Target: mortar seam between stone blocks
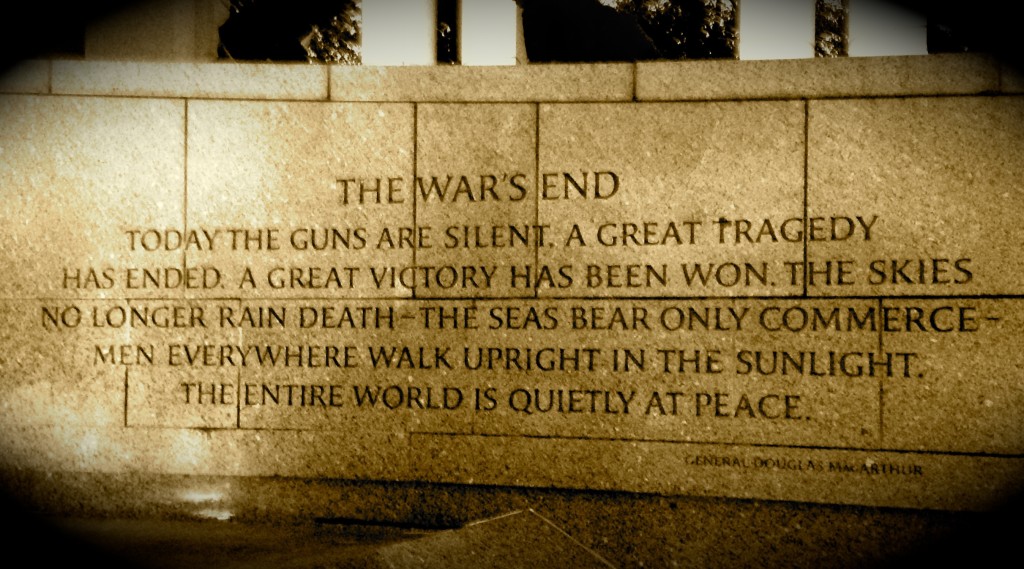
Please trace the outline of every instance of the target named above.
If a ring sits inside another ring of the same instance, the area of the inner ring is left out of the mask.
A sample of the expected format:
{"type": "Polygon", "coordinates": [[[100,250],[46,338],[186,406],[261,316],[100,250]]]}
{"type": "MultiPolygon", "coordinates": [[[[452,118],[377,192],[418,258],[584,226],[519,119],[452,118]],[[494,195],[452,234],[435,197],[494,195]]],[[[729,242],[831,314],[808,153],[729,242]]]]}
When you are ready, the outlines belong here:
{"type": "Polygon", "coordinates": [[[632,83],[631,87],[632,95],[631,102],[638,102],[638,63],[633,61],[632,66],[632,83]]]}
{"type": "MultiPolygon", "coordinates": [[[[188,228],[187,222],[188,218],[188,146],[189,133],[188,131],[189,113],[189,101],[186,97],[183,101],[183,198],[182,227],[183,233],[187,234],[188,228]]],[[[182,269],[187,270],[187,252],[183,247],[182,254],[182,269]]]]}
{"type": "MultiPolygon", "coordinates": [[[[906,99],[961,98],[994,97],[1005,97],[1020,96],[1016,93],[993,93],[971,91],[967,92],[937,92],[927,93],[923,92],[859,94],[824,95],[820,94],[800,94],[769,96],[680,96],[660,98],[648,96],[638,102],[675,103],[726,103],[733,102],[738,103],[804,101],[812,100],[821,101],[853,101],[887,99],[901,100],[906,99]]],[[[548,102],[568,105],[575,104],[594,104],[616,102],[605,99],[596,100],[557,100],[548,102]]]]}
{"type": "MultiPolygon", "coordinates": [[[[884,438],[884,379],[880,376],[878,380],[879,384],[879,430],[878,435],[879,443],[883,442],[884,438]]],[[[884,334],[885,328],[884,323],[879,327],[878,342],[879,354],[884,354],[884,334]]],[[[880,318],[883,318],[883,297],[879,296],[877,301],[878,303],[878,313],[880,318]]]]}
{"type": "MultiPolygon", "coordinates": [[[[690,97],[647,98],[639,102],[675,103],[770,102],[818,100],[825,101],[896,99],[974,98],[1019,97],[1019,93],[1011,92],[987,93],[972,92],[896,93],[885,94],[807,95],[770,96],[690,97]]],[[[42,96],[75,97],[92,97],[110,99],[186,99],[196,101],[262,102],[324,102],[324,98],[312,97],[282,97],[227,95],[194,95],[175,93],[155,93],[135,94],[104,92],[91,92],[73,91],[46,93],[13,91],[6,94],[32,94],[42,96]]],[[[489,105],[499,105],[520,102],[530,103],[535,101],[491,100],[465,100],[425,99],[413,102],[417,104],[434,104],[457,103],[489,105]]],[[[595,98],[570,100],[554,99],[541,99],[535,102],[565,105],[587,105],[623,102],[619,99],[595,98]]],[[[363,103],[409,103],[408,98],[396,99],[364,99],[340,100],[334,102],[363,103]]]]}
{"type": "MultiPolygon", "coordinates": [[[[241,429],[241,421],[240,414],[242,390],[241,371],[241,367],[238,367],[236,371],[236,421],[235,423],[236,429],[241,429]]],[[[239,345],[242,345],[242,340],[243,332],[241,328],[238,329],[238,339],[239,345]]],[[[239,308],[241,308],[241,302],[239,302],[239,308]]]]}
{"type": "MultiPolygon", "coordinates": [[[[540,182],[540,108],[541,102],[536,102],[534,111],[535,127],[534,131],[535,139],[535,210],[535,225],[539,227],[540,182]]],[[[540,245],[535,239],[534,272],[539,271],[540,245]]],[[[533,287],[533,298],[539,298],[539,289],[536,284],[533,287]]]]}
{"type": "MultiPolygon", "coordinates": [[[[602,301],[615,300],[643,300],[648,301],[701,300],[805,300],[802,295],[752,295],[661,295],[641,296],[609,295],[558,295],[545,297],[554,300],[602,301]]],[[[825,301],[832,300],[850,301],[855,300],[876,300],[880,298],[887,300],[1024,300],[1024,295],[1020,294],[906,295],[894,295],[881,296],[873,295],[817,295],[806,299],[825,301]]],[[[69,300],[89,302],[103,300],[133,302],[146,302],[178,300],[182,297],[154,296],[126,297],[83,297],[45,296],[43,297],[1,297],[0,301],[12,302],[25,301],[65,301],[69,300]]],[[[240,301],[275,300],[286,301],[327,300],[339,300],[337,296],[231,296],[191,297],[184,300],[207,301],[240,301]]],[[[486,301],[491,300],[515,300],[523,297],[512,295],[506,296],[496,295],[491,296],[453,297],[448,296],[422,297],[415,300],[450,300],[454,299],[486,301]]],[[[346,301],[409,300],[407,296],[388,296],[345,296],[346,301]]]]}
{"type": "Polygon", "coordinates": [[[124,379],[124,411],[123,413],[124,427],[127,428],[129,427],[128,420],[128,403],[129,377],[129,370],[128,366],[125,366],[124,379]]]}
{"type": "MultiPolygon", "coordinates": [[[[415,236],[418,228],[417,209],[417,205],[416,180],[418,173],[418,103],[413,101],[412,106],[413,113],[412,128],[412,185],[413,189],[412,210],[413,218],[412,222],[413,232],[415,236]]],[[[412,265],[416,266],[418,247],[412,247],[412,265]]],[[[415,286],[411,291],[411,298],[416,299],[418,294],[415,286]]]]}
{"type": "MultiPolygon", "coordinates": [[[[264,94],[236,95],[208,95],[190,93],[179,91],[134,93],[118,93],[111,91],[62,90],[48,93],[36,91],[23,91],[11,91],[4,94],[30,94],[42,96],[73,97],[84,97],[110,99],[144,99],[148,100],[157,99],[165,100],[172,99],[186,99],[196,101],[258,102],[325,102],[322,96],[272,96],[264,94]]],[[[394,103],[409,102],[404,100],[354,100],[337,102],[368,103],[394,103]]]]}
{"type": "MultiPolygon", "coordinates": [[[[978,451],[911,449],[897,447],[822,445],[773,443],[759,443],[712,440],[647,439],[641,438],[602,436],[591,436],[547,435],[512,433],[482,433],[423,431],[410,431],[409,436],[427,436],[456,438],[463,437],[548,440],[565,440],[589,442],[628,442],[632,443],[707,446],[737,446],[755,448],[799,449],[821,451],[880,452],[905,455],[986,457],[1015,460],[1024,458],[1024,453],[1009,453],[978,451]]],[[[307,431],[312,429],[306,428],[276,428],[268,429],[248,428],[244,430],[307,431]]],[[[147,425],[143,428],[156,429],[168,429],[177,427],[155,426],[147,425]]],[[[211,428],[210,430],[227,430],[223,428],[211,428]]]]}
{"type": "MultiPolygon", "coordinates": [[[[884,326],[880,326],[878,336],[878,344],[879,352],[883,352],[883,344],[884,326]]],[[[879,314],[881,315],[883,307],[883,301],[884,297],[878,296],[878,306],[879,314]]]]}
{"type": "Polygon", "coordinates": [[[809,254],[808,250],[809,246],[808,236],[809,214],[808,202],[809,174],[809,99],[803,99],[803,111],[804,116],[803,125],[803,296],[808,297],[808,260],[809,254]]]}

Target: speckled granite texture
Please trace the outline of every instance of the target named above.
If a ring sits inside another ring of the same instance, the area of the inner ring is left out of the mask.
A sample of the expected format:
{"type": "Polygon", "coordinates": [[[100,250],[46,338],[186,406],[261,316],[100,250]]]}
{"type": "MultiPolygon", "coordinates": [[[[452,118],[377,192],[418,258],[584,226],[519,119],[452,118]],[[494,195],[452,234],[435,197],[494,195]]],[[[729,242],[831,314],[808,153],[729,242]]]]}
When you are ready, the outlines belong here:
{"type": "MultiPolygon", "coordinates": [[[[977,518],[959,511],[988,510],[1019,490],[1024,462],[1020,226],[1023,127],[1019,77],[992,57],[943,56],[761,62],[734,61],[427,69],[257,64],[197,64],[52,60],[25,62],[0,80],[0,464],[13,494],[51,515],[276,523],[318,519],[469,522],[532,508],[598,555],[624,566],[767,564],[824,565],[834,535],[842,562],[872,562],[977,518]]],[[[403,534],[396,548],[372,549],[379,561],[416,554],[403,534]]]]}

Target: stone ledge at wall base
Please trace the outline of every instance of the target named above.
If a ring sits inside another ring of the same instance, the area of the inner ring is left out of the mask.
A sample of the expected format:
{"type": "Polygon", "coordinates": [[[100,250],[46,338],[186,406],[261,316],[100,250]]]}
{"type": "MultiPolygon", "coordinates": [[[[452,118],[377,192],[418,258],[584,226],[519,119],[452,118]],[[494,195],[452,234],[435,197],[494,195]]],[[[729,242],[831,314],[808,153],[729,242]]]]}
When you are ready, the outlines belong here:
{"type": "Polygon", "coordinates": [[[290,100],[317,100],[377,102],[573,102],[738,100],[989,94],[1024,92],[1024,81],[1019,73],[991,56],[976,54],[944,54],[924,56],[839,58],[763,61],[708,60],[698,61],[656,61],[631,64],[536,64],[508,67],[464,67],[456,66],[388,67],[255,63],[192,63],[61,60],[34,60],[17,65],[0,79],[0,92],[75,95],[290,100]]]}

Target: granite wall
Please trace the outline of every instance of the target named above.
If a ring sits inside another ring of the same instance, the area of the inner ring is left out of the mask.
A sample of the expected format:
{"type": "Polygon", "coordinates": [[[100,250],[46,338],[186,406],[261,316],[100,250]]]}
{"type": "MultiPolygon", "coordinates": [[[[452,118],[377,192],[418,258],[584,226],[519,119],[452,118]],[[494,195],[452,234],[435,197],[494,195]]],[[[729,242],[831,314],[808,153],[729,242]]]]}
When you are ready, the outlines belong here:
{"type": "Polygon", "coordinates": [[[1024,81],[992,59],[973,55],[757,62],[711,61],[478,68],[373,68],[307,65],[38,61],[24,63],[0,81],[0,251],[0,411],[2,465],[13,491],[54,512],[264,518],[350,515],[353,508],[399,518],[431,515],[393,500],[390,491],[468,492],[611,491],[605,496],[697,496],[913,509],[984,510],[1017,490],[1024,463],[1021,278],[1024,81]]]}

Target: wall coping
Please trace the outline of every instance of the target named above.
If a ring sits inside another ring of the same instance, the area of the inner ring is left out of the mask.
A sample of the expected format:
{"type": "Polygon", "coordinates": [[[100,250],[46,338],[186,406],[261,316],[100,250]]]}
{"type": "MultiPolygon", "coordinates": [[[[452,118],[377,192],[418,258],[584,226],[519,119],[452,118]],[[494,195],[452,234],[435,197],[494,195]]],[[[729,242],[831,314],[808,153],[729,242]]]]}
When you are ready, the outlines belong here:
{"type": "Polygon", "coordinates": [[[938,54],[934,55],[756,61],[712,60],[579,64],[535,64],[501,67],[444,66],[408,67],[349,66],[294,63],[248,63],[226,62],[202,63],[83,60],[62,59],[25,61],[0,78],[0,93],[178,98],[376,102],[565,102],[692,101],[1005,94],[1024,93],[1024,76],[986,54],[938,54]]]}

